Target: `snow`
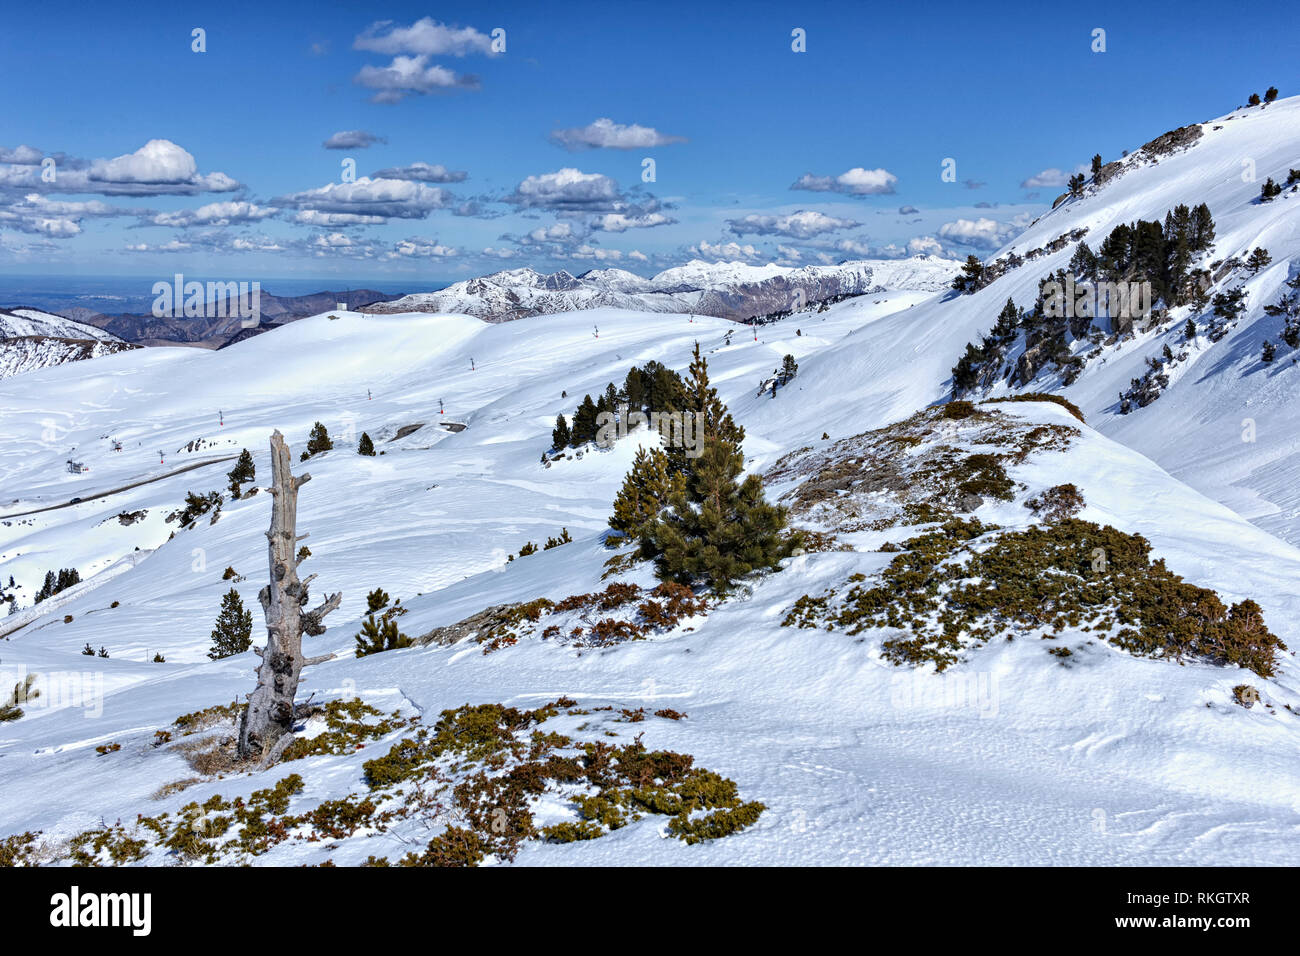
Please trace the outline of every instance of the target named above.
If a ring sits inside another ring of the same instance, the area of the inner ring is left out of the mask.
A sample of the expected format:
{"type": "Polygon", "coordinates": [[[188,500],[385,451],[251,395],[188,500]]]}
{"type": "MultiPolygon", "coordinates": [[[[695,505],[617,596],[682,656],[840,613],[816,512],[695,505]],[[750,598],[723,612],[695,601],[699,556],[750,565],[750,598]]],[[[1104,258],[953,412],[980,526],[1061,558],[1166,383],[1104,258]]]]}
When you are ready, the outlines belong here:
{"type": "MultiPolygon", "coordinates": [[[[2,514],[53,504],[249,447],[263,485],[268,478],[267,435],[278,426],[298,449],[315,420],[326,422],[337,448],[307,464],[298,530],[309,532],[317,591],[343,590],[342,606],[310,651],[340,656],[307,671],[300,697],[360,696],[376,706],[432,713],[470,701],[532,707],[565,693],[585,705],[674,707],[688,719],[639,723],[647,746],[686,751],[770,808],[749,831],[689,848],[646,821],[586,844],[525,846],[516,864],[949,863],[1297,863],[1293,833],[1300,800],[1292,772],[1300,745],[1287,704],[1300,705],[1290,658],[1276,681],[1201,664],[1149,661],[1075,639],[1077,664],[1065,669],[1031,640],[983,649],[944,675],[900,670],[880,660],[878,641],[778,626],[797,597],[880,567],[887,556],[869,551],[802,555],[696,623],[695,629],[592,653],[530,640],[486,656],[478,645],[416,648],[354,659],[350,651],[369,589],[381,585],[411,609],[402,630],[415,635],[496,603],[597,590],[607,553],[601,542],[611,501],[639,439],[544,468],[539,461],[556,414],[651,357],[683,369],[695,339],[707,350],[713,380],[747,429],[753,468],[822,434],[848,435],[914,400],[904,393],[858,405],[883,387],[870,379],[899,355],[859,367],[885,328],[911,320],[927,305],[924,292],[862,297],[752,331],[721,320],[601,310],[493,325],[465,316],[339,314],[302,320],[224,350],[144,349],[0,383],[2,514]],[[753,398],[754,384],[792,351],[801,372],[776,398],[753,398]],[[355,454],[343,434],[388,434],[416,421],[426,425],[368,459],[355,454]],[[507,564],[506,556],[565,527],[575,541],[507,564]],[[1275,709],[1231,704],[1231,687],[1247,679],[1275,709]],[[92,471],[74,477],[60,468],[71,449],[92,471]],[[465,432],[437,429],[439,398],[465,432]]],[[[195,775],[176,752],[152,748],[153,732],[192,710],[232,700],[252,688],[253,653],[212,663],[205,656],[228,565],[248,578],[234,585],[252,609],[262,580],[270,502],[265,492],[226,504],[218,521],[178,533],[162,519],[190,491],[223,488],[225,462],[57,510],[0,520],[0,580],[14,574],[29,596],[47,568],[77,566],[87,580],[140,547],[153,553],[7,637],[0,670],[54,676],[93,695],[61,694],[60,707],[31,702],[28,718],[0,726],[0,767],[6,779],[0,833],[39,829],[54,837],[219,794],[230,796],[270,785],[288,770],[215,780],[154,800],[161,785],[195,775]],[[110,659],[80,656],[84,644],[108,647],[110,659]],[[143,508],[149,516],[126,526],[114,516],[143,508]],[[113,741],[123,750],[100,756],[94,748],[113,741]]],[[[1254,596],[1274,630],[1295,645],[1300,553],[1179,482],[1143,456],[1087,428],[1075,449],[1027,464],[1014,475],[1034,489],[1068,480],[1080,485],[1089,504],[1083,517],[1145,534],[1174,570],[1233,599],[1254,596]]],[[[292,766],[308,780],[296,808],[359,788],[361,762],[388,750],[383,740],[350,757],[311,757],[292,766]]],[[[397,832],[328,845],[287,843],[254,863],[353,862],[406,852],[397,832]]],[[[1055,405],[998,406],[1042,422],[1078,424],[1055,405]]],[[[989,505],[980,518],[1023,526],[1027,510],[989,505]]]]}

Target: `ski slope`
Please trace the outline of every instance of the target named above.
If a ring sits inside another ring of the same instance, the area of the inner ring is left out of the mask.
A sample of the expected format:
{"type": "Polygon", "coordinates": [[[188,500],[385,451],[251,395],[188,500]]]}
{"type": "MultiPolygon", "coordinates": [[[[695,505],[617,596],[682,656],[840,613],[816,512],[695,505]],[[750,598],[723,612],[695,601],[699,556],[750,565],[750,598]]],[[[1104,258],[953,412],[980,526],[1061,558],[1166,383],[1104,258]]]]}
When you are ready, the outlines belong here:
{"type": "MultiPolygon", "coordinates": [[[[684,370],[695,340],[706,350],[712,380],[747,431],[747,465],[759,471],[785,452],[902,418],[939,396],[927,375],[968,335],[927,292],[871,294],[753,330],[726,321],[597,309],[493,325],[464,315],[317,315],[219,351],[148,348],[0,383],[0,516],[147,479],[189,461],[250,449],[263,487],[269,479],[267,436],[277,427],[298,451],[315,421],[325,423],[337,447],[296,468],[313,476],[300,495],[298,532],[308,532],[316,594],[342,590],[342,605],[307,652],[339,656],[306,672],[300,699],[358,695],[378,707],[430,714],[467,702],[531,707],[565,694],[589,706],[676,708],[688,719],[604,727],[627,741],[644,730],[646,746],[686,751],[769,807],[754,827],[721,840],[688,847],[647,820],[593,841],[558,846],[526,843],[515,865],[646,864],[1262,864],[1296,865],[1300,796],[1293,771],[1300,754],[1300,687],[1289,655],[1274,681],[1235,669],[1138,659],[1074,633],[1075,662],[1066,669],[1033,640],[986,647],[943,675],[899,670],[881,659],[878,639],[779,626],[797,597],[883,566],[885,531],[853,536],[854,551],[799,555],[702,619],[665,637],[590,652],[529,640],[486,656],[479,645],[411,648],[355,660],[350,654],[369,590],[381,586],[411,609],[400,625],[412,636],[498,603],[600,590],[609,506],[641,438],[542,466],[556,416],[650,358],[684,370]],[[788,352],[798,360],[799,375],[774,398],[754,392],[788,352]],[[524,543],[557,535],[567,527],[573,543],[508,562],[524,543]],[[1248,680],[1266,703],[1247,710],[1231,702],[1231,688],[1248,680]],[[384,455],[360,457],[353,444],[364,430],[384,455]],[[66,473],[69,456],[90,465],[88,474],[66,473]],[[443,418],[468,426],[456,434],[438,426],[443,418]]],[[[179,532],[164,519],[191,492],[225,489],[224,463],[153,481],[113,496],[0,522],[0,581],[14,575],[25,605],[48,568],[77,567],[86,581],[140,550],[151,553],[0,641],[0,672],[59,676],[94,690],[87,699],[33,701],[24,720],[0,725],[0,835],[37,829],[53,840],[99,824],[271,785],[285,770],[197,783],[180,793],[154,797],[164,785],[195,774],[176,751],[152,747],[153,733],[181,715],[251,691],[254,653],[212,662],[205,657],[228,566],[248,579],[235,583],[262,634],[256,593],[264,581],[270,498],[265,492],[226,503],[217,521],[179,532]],[[81,656],[85,644],[109,649],[109,659],[81,656]]],[[[1086,495],[1086,518],[1145,535],[1173,570],[1231,600],[1257,599],[1271,628],[1293,647],[1300,645],[1300,552],[1103,434],[1088,427],[1072,449],[1029,461],[1012,475],[1033,491],[1070,480],[1086,495]]],[[[419,833],[397,831],[330,844],[287,844],[251,863],[359,863],[369,855],[400,855],[419,833]]],[[[292,765],[308,782],[295,807],[341,796],[359,783],[362,762],[388,749],[384,740],[353,755],[309,757],[292,765]]],[[[1019,503],[988,503],[977,516],[1011,528],[1032,517],[1019,503]]],[[[1078,424],[1057,405],[999,406],[1044,424],[1078,424]]]]}

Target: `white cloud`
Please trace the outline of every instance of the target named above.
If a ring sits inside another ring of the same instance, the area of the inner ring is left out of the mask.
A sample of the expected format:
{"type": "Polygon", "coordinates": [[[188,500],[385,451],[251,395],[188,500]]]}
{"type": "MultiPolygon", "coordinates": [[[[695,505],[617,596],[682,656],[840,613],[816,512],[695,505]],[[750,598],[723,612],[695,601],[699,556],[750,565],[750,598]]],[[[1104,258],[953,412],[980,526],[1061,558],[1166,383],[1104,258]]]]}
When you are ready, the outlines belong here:
{"type": "Polygon", "coordinates": [[[370,98],[377,103],[396,103],[411,94],[425,95],[433,92],[459,88],[476,90],[479,86],[478,78],[472,75],[460,74],[438,64],[430,64],[427,53],[414,56],[397,55],[387,67],[363,66],[354,78],[355,83],[377,92],[370,98]]]}
{"type": "Polygon", "coordinates": [[[661,133],[653,128],[633,124],[629,125],[619,124],[608,118],[599,118],[585,127],[556,130],[550,135],[553,141],[571,151],[598,148],[609,148],[625,150],[650,148],[672,144],[686,142],[685,138],[661,133]]]}
{"type": "Polygon", "coordinates": [[[184,210],[160,213],[153,216],[150,222],[155,225],[178,227],[189,227],[198,225],[223,226],[240,223],[255,222],[276,215],[277,210],[245,201],[225,201],[207,204],[193,210],[184,210]]]}
{"type": "Polygon", "coordinates": [[[439,56],[444,55],[464,56],[470,54],[492,55],[491,37],[471,27],[454,27],[443,24],[427,16],[409,26],[397,26],[391,21],[376,21],[354,39],[353,49],[386,54],[408,53],[439,56]]]}
{"type": "Polygon", "coordinates": [[[690,254],[702,259],[734,261],[758,261],[764,258],[763,253],[753,245],[730,241],[713,244],[706,241],[701,241],[688,249],[690,254]]]}
{"type": "Polygon", "coordinates": [[[895,191],[894,187],[898,180],[896,176],[883,168],[869,170],[861,167],[856,167],[836,176],[816,176],[812,174],[803,174],[790,188],[794,190],[804,190],[822,192],[833,192],[856,196],[861,195],[890,194],[895,191]]]}
{"type": "MultiPolygon", "coordinates": [[[[223,173],[200,174],[193,155],[170,140],[155,138],[133,153],[89,162],[59,153],[49,157],[55,161],[53,181],[47,182],[38,163],[14,163],[0,168],[0,187],[10,187],[44,193],[94,193],[104,195],[151,196],[166,195],[192,195],[203,192],[226,192],[240,189],[240,183],[223,173]]],[[[19,159],[34,159],[29,146],[6,152],[19,159]]]]}
{"type": "Polygon", "coordinates": [[[1001,223],[989,218],[982,217],[975,220],[961,218],[941,225],[938,232],[940,238],[954,242],[986,249],[996,249],[1020,230],[1016,225],[1009,223],[1001,223]]]}
{"type": "Polygon", "coordinates": [[[117,216],[130,214],[131,210],[111,206],[99,200],[79,201],[69,201],[51,200],[39,194],[34,193],[25,196],[22,202],[13,204],[10,209],[21,214],[41,214],[78,217],[97,216],[117,216]]]}
{"type": "Polygon", "coordinates": [[[756,234],[761,235],[780,235],[794,238],[805,239],[830,232],[857,227],[862,224],[852,220],[833,217],[814,210],[801,210],[791,214],[780,216],[751,214],[738,219],[728,220],[729,229],[736,235],[756,234]]]}
{"type": "Polygon", "coordinates": [[[166,253],[191,251],[193,247],[192,243],[180,240],[173,240],[160,245],[153,245],[145,243],[129,244],[125,247],[127,252],[162,252],[166,253]]]}
{"type": "Polygon", "coordinates": [[[932,255],[941,256],[945,252],[942,245],[936,237],[928,236],[911,238],[907,245],[908,252],[913,255],[932,255]]]}
{"type": "MultiPolygon", "coordinates": [[[[361,177],[352,183],[331,183],[321,187],[276,198],[272,204],[308,212],[350,217],[365,217],[365,219],[339,219],[336,224],[363,224],[385,219],[424,219],[431,211],[447,207],[454,198],[446,190],[422,183],[404,180],[361,177]]],[[[311,222],[311,217],[299,217],[299,221],[311,222]]]]}
{"type": "Polygon", "coordinates": [[[641,215],[630,216],[620,213],[608,213],[598,217],[592,222],[592,228],[602,231],[620,233],[629,229],[648,228],[675,223],[677,220],[658,212],[641,215]]]}
{"type": "Polygon", "coordinates": [[[379,225],[388,221],[384,216],[347,213],[330,213],[322,212],[312,209],[304,209],[295,214],[293,221],[298,224],[330,228],[359,225],[379,225]]]}
{"type": "Polygon", "coordinates": [[[14,231],[45,236],[52,239],[66,239],[82,234],[81,220],[90,217],[106,217],[134,215],[132,210],[111,206],[99,200],[79,201],[67,201],[51,200],[38,193],[30,193],[22,199],[0,207],[0,224],[14,231]]]}
{"type": "Polygon", "coordinates": [[[338,248],[354,246],[353,240],[345,234],[337,233],[324,234],[317,236],[313,242],[313,244],[319,247],[338,248]]]}
{"type": "Polygon", "coordinates": [[[91,164],[87,179],[102,188],[96,191],[146,194],[152,189],[159,193],[170,192],[228,191],[238,188],[239,184],[223,173],[200,175],[193,155],[170,140],[154,138],[133,153],[106,160],[96,160],[91,164]]]}
{"type": "Polygon", "coordinates": [[[230,246],[234,251],[245,252],[255,251],[260,252],[272,252],[283,251],[283,247],[277,242],[266,237],[257,238],[237,237],[231,241],[230,246]]]}
{"type": "Polygon", "coordinates": [[[558,242],[566,242],[580,237],[579,232],[570,221],[563,221],[548,226],[540,227],[529,232],[525,241],[533,243],[558,242]]]}
{"type": "Polygon", "coordinates": [[[574,250],[570,257],[574,258],[593,259],[597,261],[619,261],[623,258],[623,254],[620,250],[610,249],[584,244],[574,250]]]}
{"type": "Polygon", "coordinates": [[[372,178],[380,178],[406,180],[434,183],[443,183],[462,182],[468,178],[468,173],[464,171],[451,170],[440,164],[430,164],[423,162],[416,162],[406,166],[385,168],[372,174],[372,178]]]}
{"type": "Polygon", "coordinates": [[[562,168],[556,172],[526,177],[505,200],[522,208],[541,208],[565,211],[584,211],[591,212],[620,211],[619,207],[626,205],[614,179],[604,175],[584,173],[575,168],[562,168]]]}
{"type": "Polygon", "coordinates": [[[35,217],[25,221],[23,231],[32,232],[54,238],[69,238],[82,232],[80,224],[74,220],[66,218],[55,218],[35,217]]]}
{"type": "Polygon", "coordinates": [[[1089,167],[1082,164],[1074,168],[1072,172],[1054,168],[1045,169],[1023,181],[1020,185],[1024,189],[1050,188],[1065,187],[1071,175],[1081,173],[1086,175],[1089,171],[1089,167]]]}
{"type": "Polygon", "coordinates": [[[38,165],[43,157],[42,151],[26,145],[20,145],[14,148],[10,149],[0,147],[0,162],[21,165],[38,165]]]}
{"type": "Polygon", "coordinates": [[[395,243],[392,252],[388,254],[387,258],[395,259],[406,258],[439,258],[454,257],[460,255],[459,250],[440,244],[436,240],[432,241],[416,238],[410,238],[395,243]]]}
{"type": "Polygon", "coordinates": [[[879,250],[864,241],[846,238],[836,242],[834,248],[847,256],[859,258],[874,258],[879,256],[879,250]]]}

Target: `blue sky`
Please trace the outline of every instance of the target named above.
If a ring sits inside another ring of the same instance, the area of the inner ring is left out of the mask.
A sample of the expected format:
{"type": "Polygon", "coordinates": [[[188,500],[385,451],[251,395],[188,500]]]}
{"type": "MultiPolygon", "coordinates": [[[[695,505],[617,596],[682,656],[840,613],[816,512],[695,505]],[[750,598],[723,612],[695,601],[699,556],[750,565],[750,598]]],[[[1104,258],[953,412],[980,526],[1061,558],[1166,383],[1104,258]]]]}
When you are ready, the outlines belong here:
{"type": "Polygon", "coordinates": [[[1108,160],[1171,128],[1227,112],[1271,84],[1293,94],[1295,17],[1274,9],[1203,3],[1032,4],[660,3],[295,4],[135,4],[129,17],[107,4],[8,5],[0,45],[7,80],[0,134],[0,273],[165,276],[383,278],[412,288],[523,265],[576,272],[612,265],[645,274],[693,258],[812,264],[875,256],[987,254],[1050,204],[1068,174],[1098,151],[1108,160]],[[205,30],[206,52],[193,52],[192,29],[205,30]],[[794,29],[806,31],[806,52],[792,51],[794,29]],[[1095,28],[1105,29],[1105,53],[1093,52],[1095,28]],[[944,159],[955,160],[955,182],[942,179],[944,159]],[[645,159],[655,161],[654,182],[642,181],[645,159]],[[46,158],[54,158],[53,183],[42,176],[46,158]],[[491,48],[497,30],[504,30],[504,53],[491,48]]]}

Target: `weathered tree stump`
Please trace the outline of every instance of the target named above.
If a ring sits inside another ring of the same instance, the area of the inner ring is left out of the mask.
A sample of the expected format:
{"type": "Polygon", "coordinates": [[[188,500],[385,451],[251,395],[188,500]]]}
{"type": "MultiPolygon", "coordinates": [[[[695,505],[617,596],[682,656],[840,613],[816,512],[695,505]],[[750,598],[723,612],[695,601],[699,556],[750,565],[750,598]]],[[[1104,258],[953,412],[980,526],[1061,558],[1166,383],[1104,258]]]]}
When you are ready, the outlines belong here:
{"type": "Polygon", "coordinates": [[[289,447],[277,429],[270,438],[273,478],[270,492],[273,497],[271,526],[268,532],[269,582],[258,594],[267,625],[267,643],[257,651],[261,657],[256,684],[241,719],[238,747],[241,757],[273,760],[290,741],[294,718],[294,700],[303,667],[333,657],[303,658],[302,633],[314,636],[325,633],[323,618],[340,605],[341,593],[332,594],[313,611],[304,610],[308,600],[308,587],[316,575],[300,580],[297,573],[296,544],[308,535],[296,535],[297,497],[299,488],[311,479],[308,473],[294,478],[291,472],[289,447]]]}

